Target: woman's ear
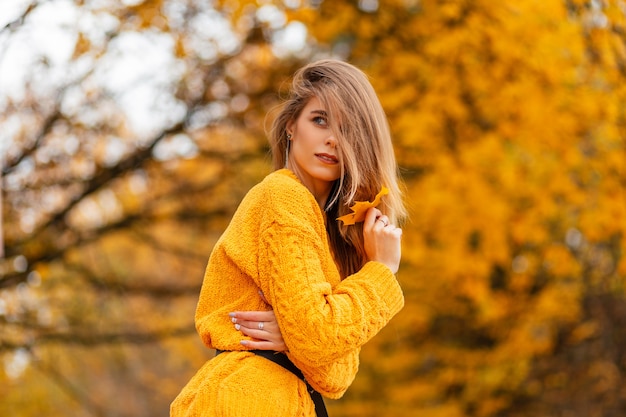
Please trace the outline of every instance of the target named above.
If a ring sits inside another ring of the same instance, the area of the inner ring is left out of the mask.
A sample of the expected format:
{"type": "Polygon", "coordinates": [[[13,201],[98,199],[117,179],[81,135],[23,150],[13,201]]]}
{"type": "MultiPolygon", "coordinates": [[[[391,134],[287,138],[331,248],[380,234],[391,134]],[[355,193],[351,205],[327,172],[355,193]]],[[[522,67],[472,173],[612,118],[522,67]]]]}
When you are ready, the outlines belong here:
{"type": "Polygon", "coordinates": [[[286,132],[289,136],[293,136],[294,121],[289,121],[286,125],[286,132]]]}

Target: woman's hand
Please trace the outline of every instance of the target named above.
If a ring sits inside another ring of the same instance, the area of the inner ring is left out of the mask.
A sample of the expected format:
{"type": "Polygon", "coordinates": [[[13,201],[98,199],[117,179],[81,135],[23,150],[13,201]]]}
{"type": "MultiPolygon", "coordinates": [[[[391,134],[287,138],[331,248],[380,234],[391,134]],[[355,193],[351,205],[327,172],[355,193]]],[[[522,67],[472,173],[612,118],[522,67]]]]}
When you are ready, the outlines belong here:
{"type": "Polygon", "coordinates": [[[287,349],[276,320],[275,313],[271,310],[269,311],[241,311],[230,313],[231,320],[234,324],[235,328],[247,336],[253,338],[253,340],[241,340],[243,345],[252,349],[280,351],[286,351],[287,349]]]}
{"type": "Polygon", "coordinates": [[[381,262],[390,268],[394,274],[398,271],[401,255],[401,240],[402,230],[389,223],[389,218],[376,208],[371,208],[367,211],[363,226],[364,247],[369,260],[381,262]]]}

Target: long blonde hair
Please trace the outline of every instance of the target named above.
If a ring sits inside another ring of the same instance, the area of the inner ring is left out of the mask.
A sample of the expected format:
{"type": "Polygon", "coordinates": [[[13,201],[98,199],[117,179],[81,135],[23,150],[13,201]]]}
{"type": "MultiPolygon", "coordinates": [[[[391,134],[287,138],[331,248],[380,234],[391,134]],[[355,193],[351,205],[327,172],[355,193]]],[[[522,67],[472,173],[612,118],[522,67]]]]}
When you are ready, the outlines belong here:
{"type": "Polygon", "coordinates": [[[295,121],[311,98],[318,97],[328,114],[328,122],[337,140],[341,163],[341,176],[335,187],[336,192],[330,196],[326,209],[326,227],[335,259],[344,278],[358,271],[367,260],[363,243],[362,222],[352,226],[345,226],[335,219],[351,212],[350,207],[357,201],[371,201],[384,185],[389,189],[389,194],[383,197],[381,205],[377,208],[387,215],[392,223],[400,224],[405,220],[407,213],[403,203],[399,182],[399,174],[386,115],[375,92],[366,75],[355,66],[338,60],[327,59],[308,64],[297,71],[293,79],[290,94],[273,122],[270,133],[270,140],[275,170],[285,167],[286,151],[288,146],[287,129],[288,124],[295,121]]]}

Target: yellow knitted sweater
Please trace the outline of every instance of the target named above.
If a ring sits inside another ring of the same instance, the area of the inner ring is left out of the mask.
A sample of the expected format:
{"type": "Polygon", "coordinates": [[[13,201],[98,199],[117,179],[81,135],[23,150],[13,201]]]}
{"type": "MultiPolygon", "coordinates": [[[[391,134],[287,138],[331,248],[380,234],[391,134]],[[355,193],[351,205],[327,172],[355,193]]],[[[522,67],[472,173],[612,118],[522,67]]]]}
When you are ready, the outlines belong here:
{"type": "Polygon", "coordinates": [[[340,398],[355,378],[358,368],[358,357],[361,346],[377,333],[403,306],[404,300],[399,284],[390,269],[378,262],[369,262],[357,273],[341,280],[330,250],[324,223],[324,215],[313,196],[291,171],[283,169],[270,174],[246,195],[228,227],[212,251],[206,271],[196,312],[196,328],[207,347],[229,351],[208,361],[187,384],[171,405],[171,417],[212,416],[238,417],[315,416],[314,406],[303,382],[279,365],[248,352],[240,342],[243,337],[230,320],[228,313],[233,311],[273,309],[293,363],[300,368],[310,385],[328,398],[340,398]],[[257,294],[260,288],[272,306],[266,305],[257,294]]]}

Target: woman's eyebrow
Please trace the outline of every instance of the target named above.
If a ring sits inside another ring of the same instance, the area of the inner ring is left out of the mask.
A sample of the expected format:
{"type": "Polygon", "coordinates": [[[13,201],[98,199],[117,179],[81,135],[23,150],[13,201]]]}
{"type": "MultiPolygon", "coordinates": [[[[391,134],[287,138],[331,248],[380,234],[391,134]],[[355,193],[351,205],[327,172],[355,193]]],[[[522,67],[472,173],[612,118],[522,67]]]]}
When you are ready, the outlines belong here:
{"type": "Polygon", "coordinates": [[[309,113],[314,114],[318,114],[323,116],[327,116],[327,112],[323,110],[313,110],[309,113]]]}

